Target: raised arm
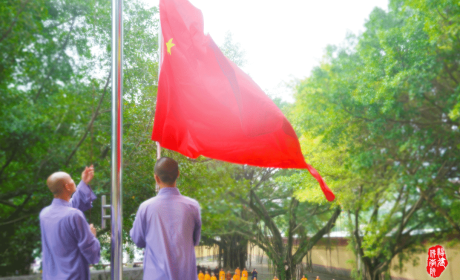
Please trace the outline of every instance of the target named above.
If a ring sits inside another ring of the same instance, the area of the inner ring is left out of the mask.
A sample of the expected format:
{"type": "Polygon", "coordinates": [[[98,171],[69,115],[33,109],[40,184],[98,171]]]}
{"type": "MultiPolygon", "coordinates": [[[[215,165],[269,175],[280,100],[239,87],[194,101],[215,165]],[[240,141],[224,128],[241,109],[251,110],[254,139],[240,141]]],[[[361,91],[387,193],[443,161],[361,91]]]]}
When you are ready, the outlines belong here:
{"type": "Polygon", "coordinates": [[[93,201],[97,198],[96,196],[90,187],[85,182],[81,181],[78,185],[77,188],[76,192],[75,192],[70,200],[72,207],[78,209],[83,212],[92,208],[92,201],[93,201]]]}
{"type": "Polygon", "coordinates": [[[76,191],[70,200],[70,202],[73,208],[76,208],[83,212],[92,208],[92,202],[97,198],[92,190],[89,185],[94,176],[94,166],[89,166],[91,167],[86,167],[82,174],[82,180],[78,185],[76,191]]]}

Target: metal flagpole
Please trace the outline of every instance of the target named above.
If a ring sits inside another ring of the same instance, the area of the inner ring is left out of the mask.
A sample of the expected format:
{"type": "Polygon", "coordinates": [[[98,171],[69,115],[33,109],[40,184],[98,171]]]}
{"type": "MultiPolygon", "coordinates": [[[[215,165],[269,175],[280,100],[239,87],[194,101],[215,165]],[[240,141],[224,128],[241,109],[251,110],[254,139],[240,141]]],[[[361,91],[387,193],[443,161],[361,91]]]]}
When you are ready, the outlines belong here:
{"type": "MultiPolygon", "coordinates": [[[[159,21],[158,41],[158,50],[159,58],[158,77],[158,86],[159,84],[159,78],[161,69],[162,61],[162,49],[163,39],[161,25],[161,17],[159,21]]],[[[156,142],[157,146],[157,160],[161,158],[161,146],[159,142],[156,142]]],[[[157,195],[159,191],[159,187],[157,183],[156,185],[156,193],[157,195]]],[[[157,89],[157,93],[158,95],[158,91],[157,89]]]]}
{"type": "Polygon", "coordinates": [[[122,263],[123,259],[122,242],[122,150],[122,112],[123,84],[122,64],[123,50],[123,41],[122,0],[112,0],[112,146],[111,187],[111,280],[117,280],[122,279],[122,263]]]}
{"type": "MultiPolygon", "coordinates": [[[[157,159],[158,161],[161,157],[161,146],[159,142],[156,142],[157,148],[157,159]]],[[[156,194],[156,196],[159,192],[159,186],[160,185],[156,184],[156,190],[155,188],[156,194]]]]}

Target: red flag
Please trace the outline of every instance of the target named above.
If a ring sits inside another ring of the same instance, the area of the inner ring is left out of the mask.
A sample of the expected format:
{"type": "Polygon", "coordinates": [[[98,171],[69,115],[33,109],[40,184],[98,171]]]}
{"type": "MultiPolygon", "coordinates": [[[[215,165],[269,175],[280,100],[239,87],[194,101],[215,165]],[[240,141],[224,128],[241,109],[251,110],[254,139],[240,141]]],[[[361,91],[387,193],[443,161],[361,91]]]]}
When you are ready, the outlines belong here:
{"type": "Polygon", "coordinates": [[[165,148],[177,151],[191,158],[195,158],[201,155],[212,158],[229,162],[264,167],[289,168],[306,168],[318,181],[327,199],[331,202],[335,197],[316,170],[305,162],[295,131],[279,109],[265,94],[255,82],[232,62],[225,57],[209,35],[204,35],[202,12],[186,0],[160,0],[160,15],[163,38],[161,59],[162,63],[160,74],[156,109],[152,140],[158,141],[165,148]]]}

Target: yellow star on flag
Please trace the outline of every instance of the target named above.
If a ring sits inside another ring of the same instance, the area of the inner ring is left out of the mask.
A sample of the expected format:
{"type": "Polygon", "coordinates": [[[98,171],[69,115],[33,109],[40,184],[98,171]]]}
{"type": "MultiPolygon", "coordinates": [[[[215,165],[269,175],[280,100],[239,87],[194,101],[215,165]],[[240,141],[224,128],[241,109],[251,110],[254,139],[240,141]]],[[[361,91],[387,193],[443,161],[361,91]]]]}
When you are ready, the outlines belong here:
{"type": "Polygon", "coordinates": [[[171,55],[171,48],[176,45],[172,43],[173,38],[171,38],[166,44],[167,48],[167,52],[171,55]]]}

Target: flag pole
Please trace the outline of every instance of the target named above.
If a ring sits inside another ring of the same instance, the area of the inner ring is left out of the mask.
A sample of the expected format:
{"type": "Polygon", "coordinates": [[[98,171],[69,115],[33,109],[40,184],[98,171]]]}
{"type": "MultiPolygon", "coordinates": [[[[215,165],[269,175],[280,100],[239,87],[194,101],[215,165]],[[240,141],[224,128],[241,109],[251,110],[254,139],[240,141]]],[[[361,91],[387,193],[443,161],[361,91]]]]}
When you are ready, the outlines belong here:
{"type": "Polygon", "coordinates": [[[111,150],[112,154],[111,171],[111,280],[118,280],[122,279],[123,258],[122,241],[122,148],[122,119],[123,79],[122,68],[123,46],[123,26],[122,15],[123,13],[122,0],[112,0],[112,93],[112,141],[111,150]]]}
{"type": "MultiPolygon", "coordinates": [[[[158,76],[158,84],[159,86],[159,79],[162,62],[162,49],[163,39],[161,27],[161,17],[159,21],[158,41],[158,55],[159,59],[158,76]]],[[[159,142],[158,141],[156,142],[157,148],[157,159],[158,161],[161,157],[161,146],[159,142]]],[[[159,191],[159,187],[157,183],[156,185],[156,193],[157,195],[159,191]]],[[[157,96],[158,94],[158,87],[157,88],[157,96]]]]}

